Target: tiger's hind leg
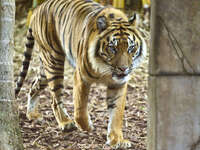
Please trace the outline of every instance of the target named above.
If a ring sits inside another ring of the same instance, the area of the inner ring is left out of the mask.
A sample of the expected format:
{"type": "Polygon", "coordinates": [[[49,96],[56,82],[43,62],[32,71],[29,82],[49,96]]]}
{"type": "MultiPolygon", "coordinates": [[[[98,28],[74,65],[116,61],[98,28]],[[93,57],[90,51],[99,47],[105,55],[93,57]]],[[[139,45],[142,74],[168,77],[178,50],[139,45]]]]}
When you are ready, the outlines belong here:
{"type": "Polygon", "coordinates": [[[41,92],[41,91],[45,89],[47,85],[47,81],[46,77],[44,73],[44,69],[43,68],[42,63],[41,61],[40,70],[40,76],[35,79],[32,84],[31,88],[29,92],[28,97],[27,111],[26,115],[29,120],[36,120],[36,119],[40,120],[42,119],[42,115],[38,112],[39,99],[40,99],[39,95],[41,92]]]}
{"type": "Polygon", "coordinates": [[[45,51],[42,55],[44,56],[43,59],[44,64],[45,68],[45,72],[50,90],[52,98],[51,105],[54,115],[59,126],[59,128],[60,128],[65,131],[70,131],[76,129],[76,127],[73,121],[68,114],[66,109],[64,108],[62,99],[63,95],[63,91],[64,85],[63,87],[64,73],[64,65],[65,55],[60,55],[57,57],[55,55],[52,57],[53,52],[42,50],[45,51]],[[51,58],[49,59],[44,59],[44,57],[47,58],[51,58]]]}

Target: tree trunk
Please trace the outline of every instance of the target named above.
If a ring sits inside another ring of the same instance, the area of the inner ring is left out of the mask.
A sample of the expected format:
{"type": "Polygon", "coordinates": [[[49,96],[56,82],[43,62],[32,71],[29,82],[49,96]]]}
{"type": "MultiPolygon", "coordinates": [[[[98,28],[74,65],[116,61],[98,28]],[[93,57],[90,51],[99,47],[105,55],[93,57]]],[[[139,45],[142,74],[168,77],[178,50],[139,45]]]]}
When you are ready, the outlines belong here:
{"type": "Polygon", "coordinates": [[[18,109],[16,105],[16,101],[14,100],[13,77],[13,44],[14,46],[13,37],[14,30],[15,16],[15,0],[0,0],[0,150],[23,150],[23,146],[19,126],[18,109]]]}

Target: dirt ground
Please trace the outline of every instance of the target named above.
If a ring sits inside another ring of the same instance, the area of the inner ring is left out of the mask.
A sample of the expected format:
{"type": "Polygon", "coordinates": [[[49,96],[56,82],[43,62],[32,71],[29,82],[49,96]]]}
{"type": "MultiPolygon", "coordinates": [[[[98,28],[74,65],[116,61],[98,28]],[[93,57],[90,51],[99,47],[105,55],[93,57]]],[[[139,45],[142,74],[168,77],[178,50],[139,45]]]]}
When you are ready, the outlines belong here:
{"type": "MultiPolygon", "coordinates": [[[[39,109],[43,117],[43,121],[29,121],[26,117],[27,94],[31,84],[38,72],[39,60],[37,56],[37,52],[35,49],[29,70],[29,72],[25,82],[18,98],[20,121],[21,131],[23,136],[24,146],[26,150],[112,150],[109,146],[105,144],[106,138],[108,119],[108,114],[106,104],[106,93],[104,85],[93,85],[90,91],[89,102],[89,110],[95,129],[89,133],[77,130],[67,133],[62,132],[58,127],[51,108],[50,105],[50,95],[48,89],[41,93],[40,97],[41,101],[39,109]]],[[[146,150],[147,128],[147,80],[148,76],[147,72],[148,60],[148,56],[143,64],[133,72],[132,77],[129,83],[128,88],[127,100],[124,119],[124,124],[123,128],[124,138],[129,139],[132,143],[130,150],[146,150]]],[[[23,56],[25,36],[27,28],[25,24],[27,19],[23,18],[19,20],[16,20],[15,41],[14,73],[15,81],[19,73],[23,56]]],[[[64,89],[65,93],[64,98],[64,103],[70,115],[73,117],[73,102],[72,98],[73,80],[73,69],[66,63],[64,89]]]]}

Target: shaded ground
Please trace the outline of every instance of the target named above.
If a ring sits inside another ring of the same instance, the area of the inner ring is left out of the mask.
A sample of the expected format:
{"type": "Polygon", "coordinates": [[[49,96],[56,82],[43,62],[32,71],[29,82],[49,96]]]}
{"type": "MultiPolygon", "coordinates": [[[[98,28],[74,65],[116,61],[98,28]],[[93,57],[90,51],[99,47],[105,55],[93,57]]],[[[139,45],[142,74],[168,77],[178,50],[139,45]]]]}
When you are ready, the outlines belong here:
{"type": "MultiPolygon", "coordinates": [[[[31,65],[29,69],[29,73],[25,83],[18,98],[20,120],[21,131],[23,136],[24,142],[24,146],[26,150],[110,150],[109,146],[105,145],[106,139],[106,133],[108,121],[108,115],[105,98],[106,96],[105,87],[101,85],[93,85],[90,92],[90,98],[89,109],[91,116],[95,129],[94,131],[90,133],[78,131],[78,130],[68,133],[64,133],[58,129],[57,124],[50,106],[50,95],[47,88],[40,96],[41,100],[40,111],[43,116],[43,120],[39,122],[38,120],[37,122],[29,121],[26,117],[26,110],[27,98],[26,93],[28,93],[31,83],[34,79],[37,73],[39,64],[38,58],[34,50],[34,56],[31,62],[31,65]]],[[[146,59],[143,65],[139,68],[135,70],[129,83],[126,107],[124,121],[124,125],[123,129],[124,137],[130,140],[132,144],[131,150],[146,150],[147,126],[147,64],[148,60],[146,59]]],[[[16,23],[15,44],[14,70],[15,80],[19,73],[23,56],[24,46],[24,42],[26,30],[25,23],[25,19],[21,19],[19,22],[17,19],[16,23]]],[[[65,96],[64,94],[65,100],[64,102],[69,113],[73,118],[73,105],[72,96],[73,82],[72,78],[73,70],[66,64],[65,79],[65,96]]]]}

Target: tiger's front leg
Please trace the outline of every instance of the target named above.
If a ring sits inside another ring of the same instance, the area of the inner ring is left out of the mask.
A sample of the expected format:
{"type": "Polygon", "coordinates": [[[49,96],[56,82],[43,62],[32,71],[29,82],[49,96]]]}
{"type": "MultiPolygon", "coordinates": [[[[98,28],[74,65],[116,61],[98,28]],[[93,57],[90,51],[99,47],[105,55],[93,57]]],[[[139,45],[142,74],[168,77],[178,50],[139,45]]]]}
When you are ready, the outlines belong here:
{"type": "Polygon", "coordinates": [[[126,99],[127,84],[126,84],[119,87],[110,86],[110,88],[108,85],[107,92],[107,103],[109,114],[109,121],[107,135],[107,145],[108,143],[111,147],[118,148],[126,148],[131,146],[131,145],[130,141],[123,139],[123,135],[122,131],[123,121],[124,111],[125,107],[126,99]]]}
{"type": "Polygon", "coordinates": [[[83,81],[81,77],[81,76],[78,71],[75,71],[74,76],[73,96],[74,102],[74,114],[75,122],[78,128],[85,131],[91,131],[93,128],[92,122],[89,115],[88,110],[88,97],[90,86],[90,84],[83,81]]]}

